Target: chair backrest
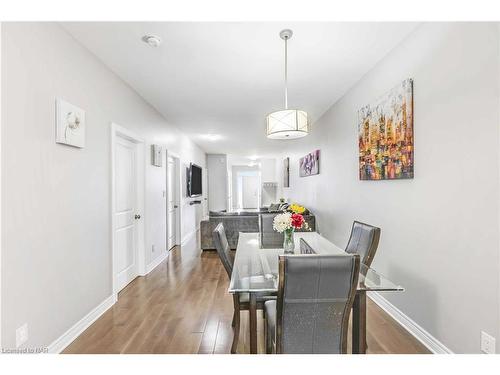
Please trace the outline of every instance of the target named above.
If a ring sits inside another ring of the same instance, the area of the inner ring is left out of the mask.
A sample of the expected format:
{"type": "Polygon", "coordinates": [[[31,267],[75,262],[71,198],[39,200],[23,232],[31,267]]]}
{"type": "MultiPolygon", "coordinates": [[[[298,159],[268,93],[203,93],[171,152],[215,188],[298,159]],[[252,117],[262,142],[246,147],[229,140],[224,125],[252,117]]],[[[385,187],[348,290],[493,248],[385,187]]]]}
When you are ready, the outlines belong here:
{"type": "Polygon", "coordinates": [[[273,223],[275,216],[283,212],[277,213],[264,213],[259,215],[259,227],[261,247],[266,248],[283,248],[284,237],[283,233],[276,232],[273,228],[273,223]]]}
{"type": "Polygon", "coordinates": [[[277,309],[276,353],[297,353],[311,354],[316,353],[335,354],[347,352],[347,337],[349,317],[357,287],[360,263],[360,255],[318,255],[280,256],[279,263],[279,283],[277,309]]]}
{"type": "Polygon", "coordinates": [[[370,267],[378,247],[381,232],[380,228],[371,225],[356,221],[354,220],[349,240],[345,251],[348,253],[360,255],[361,263],[369,267],[370,267]]]}
{"type": "Polygon", "coordinates": [[[233,264],[233,260],[230,251],[230,249],[225,232],[223,224],[219,223],[213,232],[213,239],[217,252],[222,263],[230,279],[232,274],[233,264]]]}

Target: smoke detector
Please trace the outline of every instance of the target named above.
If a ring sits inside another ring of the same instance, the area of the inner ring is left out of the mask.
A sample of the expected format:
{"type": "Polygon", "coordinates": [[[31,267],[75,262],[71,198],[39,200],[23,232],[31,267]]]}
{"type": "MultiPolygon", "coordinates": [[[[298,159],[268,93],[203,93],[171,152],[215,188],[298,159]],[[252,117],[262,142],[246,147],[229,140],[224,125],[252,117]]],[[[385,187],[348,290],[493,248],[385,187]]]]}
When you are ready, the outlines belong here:
{"type": "Polygon", "coordinates": [[[155,48],[159,46],[161,43],[161,38],[157,36],[153,35],[146,35],[141,39],[150,46],[155,48]]]}

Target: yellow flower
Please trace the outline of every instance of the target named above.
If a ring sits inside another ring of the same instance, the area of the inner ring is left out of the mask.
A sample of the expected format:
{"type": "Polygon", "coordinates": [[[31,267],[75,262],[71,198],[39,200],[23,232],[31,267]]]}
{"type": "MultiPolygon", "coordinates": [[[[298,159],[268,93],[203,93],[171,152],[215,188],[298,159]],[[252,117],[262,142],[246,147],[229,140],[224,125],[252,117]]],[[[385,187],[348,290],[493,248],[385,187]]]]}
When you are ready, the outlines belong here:
{"type": "Polygon", "coordinates": [[[301,214],[305,212],[305,207],[299,205],[295,203],[294,203],[289,207],[291,211],[297,214],[301,214]]]}

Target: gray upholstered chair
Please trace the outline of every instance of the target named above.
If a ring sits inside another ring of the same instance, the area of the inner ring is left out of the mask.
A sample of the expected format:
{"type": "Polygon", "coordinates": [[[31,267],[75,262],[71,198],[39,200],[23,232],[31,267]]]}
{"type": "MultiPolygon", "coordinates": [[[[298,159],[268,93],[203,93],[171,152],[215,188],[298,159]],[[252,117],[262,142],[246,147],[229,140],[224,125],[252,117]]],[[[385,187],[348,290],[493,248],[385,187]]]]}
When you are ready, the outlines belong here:
{"type": "Polygon", "coordinates": [[[349,240],[345,250],[347,253],[360,255],[361,263],[367,265],[365,266],[370,267],[378,247],[381,232],[380,228],[371,225],[356,221],[354,220],[349,240]]]}
{"type": "MultiPolygon", "coordinates": [[[[220,259],[230,279],[232,274],[234,260],[228,243],[223,224],[219,223],[213,232],[213,240],[220,259]]],[[[234,310],[232,324],[234,331],[233,341],[231,349],[231,353],[236,353],[240,328],[240,311],[249,310],[250,304],[249,293],[240,293],[238,294],[233,294],[233,298],[234,310]]],[[[264,310],[264,302],[275,297],[269,294],[262,294],[257,296],[257,309],[264,310]]]]}
{"type": "Polygon", "coordinates": [[[267,318],[266,327],[266,353],[272,353],[274,347],[277,353],[313,354],[318,353],[331,354],[347,352],[347,337],[349,317],[356,291],[359,273],[360,259],[359,255],[320,255],[280,256],[279,263],[279,285],[277,301],[266,301],[265,308],[267,318]]]}
{"type": "MultiPolygon", "coordinates": [[[[273,228],[273,222],[276,215],[284,213],[282,212],[266,213],[260,213],[259,219],[260,244],[262,248],[283,248],[284,234],[276,232],[273,228]]],[[[295,231],[301,232],[304,231],[316,231],[316,223],[314,215],[303,215],[305,221],[308,225],[308,229],[304,228],[295,231]]]]}
{"type": "Polygon", "coordinates": [[[234,260],[228,242],[223,224],[219,223],[213,232],[213,240],[215,244],[219,257],[230,279],[232,272],[234,260]]]}
{"type": "Polygon", "coordinates": [[[277,213],[265,213],[259,215],[259,221],[260,243],[262,248],[279,248],[283,247],[284,237],[283,233],[276,232],[273,228],[273,223],[275,216],[283,212],[277,213]]]}

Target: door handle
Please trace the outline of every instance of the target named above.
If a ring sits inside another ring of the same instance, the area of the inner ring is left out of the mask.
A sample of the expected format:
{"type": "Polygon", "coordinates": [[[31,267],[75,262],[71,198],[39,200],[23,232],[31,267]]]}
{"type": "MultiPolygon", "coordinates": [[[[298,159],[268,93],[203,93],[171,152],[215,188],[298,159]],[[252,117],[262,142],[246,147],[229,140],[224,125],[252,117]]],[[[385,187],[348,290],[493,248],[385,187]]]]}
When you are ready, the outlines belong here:
{"type": "Polygon", "coordinates": [[[140,219],[142,217],[140,215],[136,214],[135,217],[136,220],[140,219]]]}

